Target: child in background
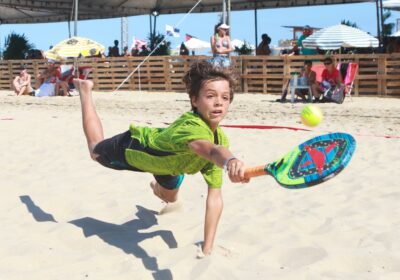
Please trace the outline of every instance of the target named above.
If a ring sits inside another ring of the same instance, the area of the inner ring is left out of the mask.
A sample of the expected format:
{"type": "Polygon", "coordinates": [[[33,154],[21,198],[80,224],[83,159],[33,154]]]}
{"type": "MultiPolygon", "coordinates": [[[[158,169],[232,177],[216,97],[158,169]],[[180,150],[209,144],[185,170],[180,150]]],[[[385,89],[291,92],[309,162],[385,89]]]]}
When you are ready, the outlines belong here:
{"type": "Polygon", "coordinates": [[[245,182],[249,181],[244,176],[245,164],[233,156],[228,147],[228,139],[219,125],[227,113],[233,98],[234,81],[227,69],[216,68],[207,61],[194,63],[184,77],[192,108],[192,112],[185,113],[169,126],[164,128],[141,127],[131,124],[128,131],[108,139],[104,139],[102,124],[96,112],[91,93],[93,84],[90,80],[74,80],[75,86],[79,89],[82,109],[83,127],[89,150],[92,159],[107,167],[119,170],[127,170],[153,173],[155,180],[150,184],[155,195],[166,202],[173,202],[177,200],[178,193],[185,174],[201,173],[208,186],[204,230],[204,240],[201,252],[202,256],[210,254],[213,246],[217,228],[223,207],[221,188],[224,168],[228,173],[231,182],[245,182]]]}

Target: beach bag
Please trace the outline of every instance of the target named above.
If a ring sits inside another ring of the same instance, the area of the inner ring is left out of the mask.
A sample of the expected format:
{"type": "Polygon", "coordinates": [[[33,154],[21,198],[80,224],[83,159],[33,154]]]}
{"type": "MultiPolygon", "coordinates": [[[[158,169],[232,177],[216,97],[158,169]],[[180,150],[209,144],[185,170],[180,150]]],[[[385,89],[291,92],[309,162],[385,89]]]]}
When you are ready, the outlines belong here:
{"type": "Polygon", "coordinates": [[[325,91],[323,97],[324,95],[324,100],[328,102],[333,102],[338,104],[342,104],[344,100],[344,91],[345,87],[343,86],[338,87],[334,86],[325,91]]]}

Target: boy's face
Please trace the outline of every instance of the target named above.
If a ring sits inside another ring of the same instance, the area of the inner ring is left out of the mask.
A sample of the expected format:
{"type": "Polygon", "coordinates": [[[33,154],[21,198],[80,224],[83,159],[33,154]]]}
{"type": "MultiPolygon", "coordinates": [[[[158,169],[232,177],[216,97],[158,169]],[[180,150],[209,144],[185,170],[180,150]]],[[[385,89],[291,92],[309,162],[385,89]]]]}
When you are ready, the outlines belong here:
{"type": "Polygon", "coordinates": [[[213,81],[207,81],[201,88],[198,96],[192,98],[191,102],[193,107],[197,108],[197,111],[208,124],[212,130],[216,129],[227,113],[231,101],[230,98],[230,91],[229,82],[225,80],[217,80],[213,81]]]}

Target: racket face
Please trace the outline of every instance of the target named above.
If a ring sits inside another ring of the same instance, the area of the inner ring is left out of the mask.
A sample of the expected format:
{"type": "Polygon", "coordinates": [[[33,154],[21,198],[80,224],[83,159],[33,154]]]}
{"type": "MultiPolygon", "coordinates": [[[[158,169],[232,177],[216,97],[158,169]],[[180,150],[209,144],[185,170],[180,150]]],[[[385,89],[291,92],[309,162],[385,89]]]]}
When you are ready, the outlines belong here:
{"type": "Polygon", "coordinates": [[[275,177],[278,183],[287,188],[303,188],[312,186],[323,182],[333,177],[341,171],[349,162],[355,150],[356,144],[355,140],[349,133],[332,133],[315,137],[301,144],[294,149],[279,160],[267,165],[266,170],[275,177]]]}

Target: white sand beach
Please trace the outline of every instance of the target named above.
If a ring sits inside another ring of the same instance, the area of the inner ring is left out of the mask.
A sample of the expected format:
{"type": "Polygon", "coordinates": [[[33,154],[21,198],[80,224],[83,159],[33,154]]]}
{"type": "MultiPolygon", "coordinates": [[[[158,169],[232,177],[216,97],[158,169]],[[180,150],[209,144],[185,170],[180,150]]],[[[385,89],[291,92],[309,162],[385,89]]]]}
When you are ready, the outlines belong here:
{"type": "MultiPolygon", "coordinates": [[[[213,254],[203,259],[196,259],[196,246],[203,238],[203,227],[206,187],[201,174],[186,176],[179,197],[180,207],[169,213],[159,214],[165,205],[152,194],[149,185],[152,176],[148,174],[111,170],[93,162],[89,157],[81,125],[80,103],[78,97],[37,98],[28,96],[16,97],[7,91],[0,91],[0,224],[0,279],[10,280],[25,279],[208,279],[341,279],[400,280],[400,98],[355,97],[341,105],[331,104],[319,104],[325,116],[322,124],[305,132],[285,129],[247,129],[225,128],[235,155],[250,165],[257,165],[275,160],[300,143],[319,134],[340,131],[352,134],[357,142],[356,152],[347,167],[336,177],[320,185],[305,189],[293,190],[283,188],[270,176],[255,178],[247,184],[233,184],[225,177],[223,188],[224,209],[218,230],[213,254]]],[[[185,93],[122,93],[115,95],[97,91],[94,95],[99,114],[103,122],[106,138],[125,131],[131,121],[141,125],[164,126],[191,108],[185,93]]],[[[275,103],[276,96],[237,93],[224,124],[253,124],[306,128],[300,121],[300,112],[304,104],[275,103]]]]}

